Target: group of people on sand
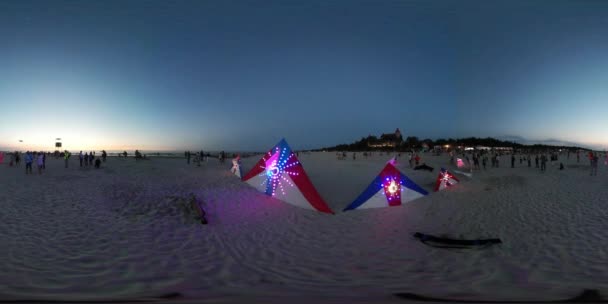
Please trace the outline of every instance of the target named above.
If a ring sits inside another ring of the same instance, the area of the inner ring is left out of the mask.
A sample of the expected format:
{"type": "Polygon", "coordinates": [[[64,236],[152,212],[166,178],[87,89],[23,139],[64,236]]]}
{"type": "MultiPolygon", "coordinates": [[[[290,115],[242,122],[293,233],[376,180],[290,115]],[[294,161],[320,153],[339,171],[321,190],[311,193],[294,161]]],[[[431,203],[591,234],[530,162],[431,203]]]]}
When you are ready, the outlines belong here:
{"type": "Polygon", "coordinates": [[[21,159],[21,153],[17,151],[9,153],[8,153],[10,161],[9,162],[9,166],[11,167],[15,166],[19,166],[21,159]]]}
{"type": "Polygon", "coordinates": [[[80,151],[79,156],[80,163],[80,167],[83,167],[83,163],[85,168],[86,166],[87,168],[90,164],[92,166],[94,165],[96,169],[100,168],[101,161],[99,158],[95,158],[95,153],[96,152],[92,151],[83,155],[82,151],[80,151]]]}
{"type": "MultiPolygon", "coordinates": [[[[347,158],[347,152],[336,152],[336,156],[338,160],[343,160],[347,158]]],[[[370,152],[363,152],[362,154],[365,159],[372,156],[372,153],[370,152]]],[[[356,160],[357,158],[357,152],[352,152],[352,160],[356,160]]],[[[299,151],[295,151],[296,157],[299,157],[299,151]]]]}
{"type": "MultiPolygon", "coordinates": [[[[191,151],[185,151],[184,155],[187,161],[187,164],[190,164],[191,160],[191,158],[193,163],[200,167],[201,166],[201,162],[207,162],[210,155],[209,153],[205,154],[203,150],[200,151],[193,154],[191,151]]],[[[225,155],[223,151],[217,156],[221,163],[225,157],[225,155]]]]}
{"type": "Polygon", "coordinates": [[[147,160],[149,159],[146,154],[142,154],[139,150],[135,150],[135,159],[138,160],[147,160]]]}
{"type": "Polygon", "coordinates": [[[46,156],[47,154],[43,152],[27,151],[24,156],[24,160],[26,167],[26,174],[33,174],[33,166],[34,162],[37,166],[37,168],[38,174],[42,174],[43,170],[47,169],[46,168],[46,156]]]}
{"type": "MultiPolygon", "coordinates": [[[[532,162],[533,160],[536,168],[543,172],[547,171],[547,162],[560,162],[559,163],[559,170],[564,170],[565,168],[563,162],[558,161],[561,154],[567,154],[569,159],[570,151],[559,153],[555,151],[520,151],[518,154],[512,152],[506,155],[511,161],[511,168],[515,168],[517,165],[517,159],[519,159],[519,165],[522,166],[532,167],[532,162]]],[[[491,160],[491,167],[499,168],[500,158],[504,154],[500,152],[480,151],[476,151],[467,153],[461,152],[462,159],[466,160],[466,163],[475,169],[479,169],[479,158],[485,171],[488,158],[489,156],[491,160]],[[473,162],[470,161],[469,156],[470,154],[472,156],[473,162]]],[[[597,175],[597,170],[599,161],[599,157],[598,153],[589,152],[588,157],[590,161],[590,166],[591,170],[590,175],[594,176],[597,175]]],[[[454,158],[454,152],[450,152],[451,157],[450,162],[455,165],[458,165],[454,158]]],[[[577,152],[577,162],[580,162],[580,152],[577,152]]],[[[605,164],[608,165],[608,154],[605,154],[606,159],[605,164]]]]}
{"type": "MultiPolygon", "coordinates": [[[[36,166],[38,174],[42,174],[42,173],[46,168],[46,161],[47,157],[50,157],[51,153],[42,151],[26,151],[24,154],[18,151],[10,152],[5,155],[8,157],[8,163],[9,167],[19,167],[22,159],[25,164],[26,174],[33,174],[33,167],[36,166]]],[[[0,152],[1,159],[0,163],[4,161],[5,154],[0,152]]]]}
{"type": "MultiPolygon", "coordinates": [[[[10,166],[18,166],[22,157],[25,164],[26,174],[33,174],[33,166],[36,165],[38,174],[42,174],[46,168],[46,158],[52,154],[49,152],[41,152],[27,151],[23,156],[18,152],[10,153],[10,166]]],[[[107,157],[107,153],[104,149],[100,158],[95,159],[95,153],[93,151],[83,154],[81,150],[79,154],[80,166],[81,167],[95,166],[95,168],[100,168],[101,162],[105,162],[107,157]]],[[[66,150],[58,154],[64,159],[65,168],[69,168],[69,160],[73,154],[66,150]]]]}

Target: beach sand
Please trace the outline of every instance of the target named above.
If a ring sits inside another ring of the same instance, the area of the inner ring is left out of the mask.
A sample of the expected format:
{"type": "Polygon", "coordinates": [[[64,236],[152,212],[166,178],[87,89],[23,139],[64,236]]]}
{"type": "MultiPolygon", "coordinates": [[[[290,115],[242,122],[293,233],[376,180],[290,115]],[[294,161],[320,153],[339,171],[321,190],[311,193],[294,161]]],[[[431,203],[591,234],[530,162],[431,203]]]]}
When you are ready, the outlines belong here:
{"type": "MultiPolygon", "coordinates": [[[[562,172],[558,170],[559,162],[549,162],[547,172],[517,162],[513,170],[506,156],[501,158],[501,168],[475,171],[472,179],[457,174],[461,183],[444,191],[432,192],[439,168],[448,165],[449,156],[422,155],[423,161],[436,168],[434,172],[412,170],[403,156],[396,167],[431,194],[403,206],[342,212],[372,181],[390,157],[384,153],[365,160],[359,152],[357,159],[336,160],[335,152],[300,154],[300,160],[315,186],[337,215],[330,215],[299,208],[260,193],[230,173],[231,161],[221,164],[214,158],[198,167],[182,159],[155,159],[137,162],[133,159],[111,158],[99,169],[78,167],[78,160],[72,156],[69,169],[63,168],[63,159],[48,158],[46,171],[41,175],[25,175],[24,166],[10,168],[5,162],[0,167],[0,299],[57,299],[61,300],[132,299],[178,293],[186,300],[215,299],[219,302],[262,300],[267,303],[350,302],[401,303],[392,293],[411,292],[438,297],[485,299],[559,299],[574,296],[584,289],[596,289],[608,296],[608,207],[607,169],[602,162],[596,176],[589,176],[589,160],[560,156],[566,167],[562,172]],[[447,250],[426,246],[411,236],[416,231],[459,238],[500,238],[504,243],[481,250],[447,250]],[[208,225],[200,225],[185,199],[191,193],[197,196],[207,213],[208,225]]],[[[247,172],[260,158],[256,156],[243,159],[243,173],[247,172]]]]}

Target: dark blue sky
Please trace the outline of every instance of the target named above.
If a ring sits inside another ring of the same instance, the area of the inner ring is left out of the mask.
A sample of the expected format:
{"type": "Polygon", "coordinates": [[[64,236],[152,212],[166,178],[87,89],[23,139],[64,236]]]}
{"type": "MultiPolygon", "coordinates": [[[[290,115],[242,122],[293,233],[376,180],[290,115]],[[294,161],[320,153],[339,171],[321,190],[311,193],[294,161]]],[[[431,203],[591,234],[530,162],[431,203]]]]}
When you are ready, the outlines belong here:
{"type": "Polygon", "coordinates": [[[295,149],[320,147],[353,141],[365,135],[392,131],[398,126],[404,134],[423,138],[518,135],[533,139],[554,138],[604,146],[608,144],[606,116],[608,112],[608,1],[291,1],[0,1],[0,103],[4,117],[0,123],[0,147],[13,147],[21,138],[30,145],[51,145],[55,137],[62,137],[67,148],[150,149],[266,150],[284,136],[295,149]]]}

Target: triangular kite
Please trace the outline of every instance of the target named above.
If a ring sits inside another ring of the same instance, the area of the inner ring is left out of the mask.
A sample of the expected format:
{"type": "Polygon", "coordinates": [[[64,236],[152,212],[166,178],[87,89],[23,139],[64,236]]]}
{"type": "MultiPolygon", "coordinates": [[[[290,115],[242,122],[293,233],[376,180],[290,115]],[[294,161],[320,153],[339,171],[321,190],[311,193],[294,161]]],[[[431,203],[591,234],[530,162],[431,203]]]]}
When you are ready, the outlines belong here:
{"type": "Polygon", "coordinates": [[[346,211],[361,208],[374,208],[394,206],[398,206],[428,194],[429,193],[417,185],[403,174],[389,162],[361,195],[347,207],[343,210],[346,211]]]}
{"type": "Polygon", "coordinates": [[[303,167],[284,139],[282,139],[277,145],[265,154],[262,158],[243,178],[243,180],[257,189],[267,194],[285,202],[301,207],[327,213],[334,213],[319,194],[311,182],[303,167]]]}
{"type": "Polygon", "coordinates": [[[443,168],[442,167],[437,178],[435,189],[435,191],[439,191],[451,186],[459,182],[459,181],[455,176],[445,169],[443,168]]]}

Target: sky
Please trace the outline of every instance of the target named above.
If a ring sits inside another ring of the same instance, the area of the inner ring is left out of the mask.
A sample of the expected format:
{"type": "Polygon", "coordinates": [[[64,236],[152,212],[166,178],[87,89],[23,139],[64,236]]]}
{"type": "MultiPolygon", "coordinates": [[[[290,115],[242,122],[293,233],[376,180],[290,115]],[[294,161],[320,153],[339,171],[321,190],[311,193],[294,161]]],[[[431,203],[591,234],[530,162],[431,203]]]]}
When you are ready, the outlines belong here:
{"type": "Polygon", "coordinates": [[[608,146],[608,38],[608,1],[448,1],[271,0],[213,1],[33,1],[11,0],[0,3],[0,149],[54,149],[55,138],[61,138],[65,148],[75,150],[186,150],[266,151],[284,137],[294,149],[308,149],[353,142],[364,136],[392,132],[398,127],[404,135],[425,138],[521,136],[533,140],[554,139],[577,142],[602,149],[608,146]]]}

